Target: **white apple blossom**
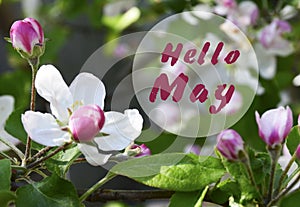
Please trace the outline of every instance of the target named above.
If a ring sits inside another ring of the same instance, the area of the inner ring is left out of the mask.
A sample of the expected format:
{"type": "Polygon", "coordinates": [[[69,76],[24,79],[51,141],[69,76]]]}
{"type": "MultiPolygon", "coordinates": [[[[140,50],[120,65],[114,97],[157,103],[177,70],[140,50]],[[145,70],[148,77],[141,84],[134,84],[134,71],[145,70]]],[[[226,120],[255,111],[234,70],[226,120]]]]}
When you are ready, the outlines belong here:
{"type": "MultiPolygon", "coordinates": [[[[99,125],[99,133],[94,137],[85,137],[83,140],[78,137],[74,138],[74,127],[77,127],[76,131],[76,135],[83,134],[87,131],[81,126],[86,125],[86,120],[91,123],[98,117],[94,114],[88,114],[92,107],[96,107],[98,111],[102,111],[104,106],[105,90],[104,84],[95,76],[89,73],[80,73],[74,80],[68,88],[59,71],[52,65],[44,65],[38,70],[35,83],[38,94],[50,102],[50,107],[52,114],[29,111],[22,115],[22,120],[25,130],[34,141],[46,146],[59,146],[72,141],[76,141],[79,149],[85,156],[88,162],[92,165],[102,165],[106,163],[114,151],[122,150],[132,143],[141,133],[143,120],[137,109],[129,109],[122,113],[110,111],[104,113],[104,124],[99,125]],[[76,113],[76,126],[71,120],[75,117],[71,115],[76,113]],[[83,116],[82,123],[77,119],[83,116]],[[85,132],[79,133],[82,128],[85,132]],[[87,114],[83,114],[86,109],[87,114]]],[[[95,130],[95,126],[91,126],[91,129],[95,130]]]]}
{"type": "MultiPolygon", "coordinates": [[[[0,138],[11,143],[11,144],[15,145],[19,143],[19,140],[15,138],[9,134],[4,130],[5,123],[9,116],[13,111],[14,107],[14,99],[12,96],[8,95],[2,95],[4,96],[0,96],[0,138]]],[[[0,151],[6,151],[10,149],[9,147],[1,142],[0,143],[0,151]]]]}

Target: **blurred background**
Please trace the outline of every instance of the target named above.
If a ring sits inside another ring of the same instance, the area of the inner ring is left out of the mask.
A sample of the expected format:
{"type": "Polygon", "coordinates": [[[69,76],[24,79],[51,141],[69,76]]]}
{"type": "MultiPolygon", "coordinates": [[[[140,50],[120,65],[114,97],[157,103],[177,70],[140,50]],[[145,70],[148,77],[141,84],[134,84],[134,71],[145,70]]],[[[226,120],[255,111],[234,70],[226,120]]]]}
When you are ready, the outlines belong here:
{"type": "MultiPolygon", "coordinates": [[[[83,64],[102,45],[121,36],[135,32],[150,30],[157,22],[173,14],[184,11],[199,10],[213,12],[229,19],[236,23],[247,36],[253,45],[259,57],[260,78],[258,91],[250,108],[243,118],[233,126],[242,136],[250,146],[258,150],[265,151],[265,146],[258,136],[254,113],[257,111],[261,114],[268,109],[283,105],[289,105],[292,109],[296,121],[300,110],[300,76],[300,52],[299,48],[300,31],[299,0],[268,0],[242,1],[218,0],[119,0],[110,1],[100,0],[22,0],[0,0],[0,95],[9,94],[15,97],[15,108],[27,109],[29,104],[31,70],[28,65],[4,38],[9,36],[10,25],[15,21],[27,17],[36,18],[41,24],[44,29],[45,36],[48,40],[46,44],[46,51],[41,60],[41,64],[53,64],[59,69],[68,85],[80,71],[83,64]],[[282,30],[280,25],[274,25],[277,20],[284,21],[290,26],[290,30],[282,30]],[[253,7],[253,13],[245,12],[245,7],[250,11],[253,7]],[[248,3],[249,7],[244,6],[248,3]]],[[[105,110],[110,110],[112,97],[114,91],[120,82],[131,73],[133,56],[129,55],[139,42],[138,38],[130,42],[117,42],[105,52],[108,57],[121,57],[121,60],[117,62],[103,78],[107,93],[105,110]]],[[[145,119],[144,131],[139,140],[148,136],[152,137],[146,144],[154,154],[164,151],[174,142],[179,139],[183,143],[178,151],[192,151],[198,154],[206,139],[200,138],[191,140],[162,131],[156,126],[150,127],[151,123],[143,112],[134,96],[127,104],[130,108],[139,108],[145,119]]],[[[72,166],[70,173],[70,178],[75,184],[80,189],[89,187],[105,174],[105,170],[100,167],[96,168],[83,164],[72,166]]],[[[125,189],[147,189],[149,188],[124,178],[120,177],[108,183],[104,188],[125,189]]],[[[104,206],[108,207],[129,206],[167,206],[168,200],[156,202],[105,203],[87,204],[91,206],[104,206]]],[[[45,101],[38,97],[37,111],[49,111],[48,105],[45,101]]],[[[129,82],[123,92],[130,94],[134,90],[129,82]]],[[[120,103],[119,110],[123,110],[124,103],[120,103]]],[[[112,108],[118,112],[118,104],[112,108]]]]}

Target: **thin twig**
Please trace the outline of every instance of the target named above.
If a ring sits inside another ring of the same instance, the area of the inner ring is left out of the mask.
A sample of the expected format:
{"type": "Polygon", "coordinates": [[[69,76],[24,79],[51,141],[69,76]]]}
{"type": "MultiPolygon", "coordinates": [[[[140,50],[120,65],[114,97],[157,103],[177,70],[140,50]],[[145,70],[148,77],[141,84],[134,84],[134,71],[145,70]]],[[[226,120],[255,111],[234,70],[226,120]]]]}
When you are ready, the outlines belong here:
{"type": "Polygon", "coordinates": [[[15,160],[5,153],[1,151],[0,152],[0,156],[2,156],[4,158],[8,159],[15,164],[17,164],[16,160],[15,160]]]}
{"type": "Polygon", "coordinates": [[[42,149],[37,153],[29,159],[28,158],[28,162],[32,161],[41,157],[52,149],[54,148],[52,147],[46,146],[48,147],[46,147],[42,149]]]}
{"type": "MultiPolygon", "coordinates": [[[[167,199],[171,197],[174,193],[174,191],[156,190],[116,190],[102,189],[96,191],[87,198],[86,197],[86,201],[93,202],[104,202],[117,200],[121,200],[126,201],[124,200],[139,201],[143,201],[153,199],[167,199]]],[[[84,194],[84,190],[78,190],[80,196],[84,194]]]]}
{"type": "Polygon", "coordinates": [[[73,164],[76,164],[83,163],[87,162],[86,158],[78,158],[74,160],[73,164]]]}
{"type": "Polygon", "coordinates": [[[33,168],[40,164],[46,160],[50,158],[59,152],[63,150],[72,143],[70,141],[69,143],[65,143],[65,144],[59,147],[52,152],[46,156],[34,162],[27,165],[26,168],[29,169],[33,168]]]}
{"type": "Polygon", "coordinates": [[[8,141],[2,138],[0,138],[0,142],[1,142],[7,146],[16,153],[21,160],[24,159],[24,155],[22,151],[20,150],[14,145],[8,141]]]}
{"type": "Polygon", "coordinates": [[[268,203],[267,207],[270,207],[278,201],[290,191],[300,180],[300,172],[297,177],[295,179],[292,184],[291,184],[284,190],[278,195],[268,203]]]}

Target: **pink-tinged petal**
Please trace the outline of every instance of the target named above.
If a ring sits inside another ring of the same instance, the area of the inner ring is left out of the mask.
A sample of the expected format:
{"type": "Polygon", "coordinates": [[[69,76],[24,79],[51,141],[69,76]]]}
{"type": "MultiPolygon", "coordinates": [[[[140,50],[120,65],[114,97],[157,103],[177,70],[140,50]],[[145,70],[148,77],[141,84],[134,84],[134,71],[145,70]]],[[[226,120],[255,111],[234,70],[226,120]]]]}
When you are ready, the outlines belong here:
{"type": "Polygon", "coordinates": [[[75,140],[79,142],[90,142],[97,135],[104,125],[105,119],[104,113],[100,107],[96,105],[84,105],[86,106],[82,106],[75,111],[73,113],[70,118],[69,123],[69,127],[75,140]]]}
{"type": "Polygon", "coordinates": [[[231,129],[228,129],[223,131],[218,135],[217,140],[218,138],[217,146],[216,146],[218,150],[226,159],[234,161],[238,160],[239,158],[238,156],[240,151],[244,150],[244,143],[240,135],[235,131],[231,129]]]}
{"type": "Polygon", "coordinates": [[[262,128],[261,125],[261,119],[259,114],[256,110],[255,112],[255,116],[258,127],[259,136],[266,142],[265,139],[264,134],[261,129],[262,128]]]}
{"type": "Polygon", "coordinates": [[[300,159],[300,143],[297,147],[296,152],[296,156],[299,161],[300,159]]]}
{"type": "Polygon", "coordinates": [[[254,2],[250,1],[244,1],[239,4],[239,13],[241,14],[241,18],[245,19],[244,20],[245,26],[252,25],[256,24],[256,22],[258,18],[259,14],[259,10],[257,6],[254,2]]]}
{"type": "Polygon", "coordinates": [[[53,115],[62,122],[67,123],[69,117],[69,113],[68,108],[72,108],[73,100],[72,95],[68,87],[64,81],[59,71],[52,65],[44,65],[40,67],[37,73],[36,79],[35,83],[38,94],[41,96],[49,102],[50,102],[50,107],[53,115]]]}
{"type": "Polygon", "coordinates": [[[32,26],[38,35],[39,39],[39,43],[42,44],[44,43],[44,33],[42,28],[39,22],[36,20],[32,18],[26,18],[22,21],[27,22],[29,22],[32,26]]]}
{"type": "Polygon", "coordinates": [[[98,105],[99,106],[103,109],[104,105],[104,101],[106,94],[105,87],[101,80],[100,80],[95,76],[93,74],[87,73],[79,73],[73,81],[70,86],[70,90],[73,96],[73,100],[75,104],[78,100],[78,102],[82,102],[83,105],[94,104],[98,105]]]}
{"type": "Polygon", "coordinates": [[[271,23],[271,24],[263,28],[261,32],[259,34],[259,39],[262,45],[266,48],[272,47],[271,46],[272,42],[276,35],[278,35],[277,30],[277,25],[273,23],[271,23]]]}
{"type": "Polygon", "coordinates": [[[0,96],[0,130],[4,128],[5,123],[10,114],[13,112],[14,106],[14,98],[12,96],[8,95],[3,95],[5,96],[0,96]]]}
{"type": "Polygon", "coordinates": [[[139,151],[140,152],[133,157],[142,157],[151,155],[151,152],[149,148],[144,144],[138,145],[139,144],[134,144],[130,146],[131,147],[126,148],[125,153],[127,149],[127,151],[134,150],[138,149],[139,151]]]}
{"type": "Polygon", "coordinates": [[[38,112],[28,111],[22,115],[21,119],[25,130],[31,138],[33,140],[36,142],[45,146],[60,146],[67,142],[71,142],[71,137],[70,133],[66,131],[61,129],[61,128],[58,124],[55,118],[50,114],[45,113],[45,114],[38,112]]]}
{"type": "Polygon", "coordinates": [[[293,123],[292,112],[288,106],[285,110],[285,108],[281,107],[278,108],[269,110],[264,113],[260,119],[259,116],[257,112],[256,113],[256,120],[258,125],[259,131],[259,135],[268,146],[274,147],[275,145],[282,144],[290,131],[292,127],[293,123]]]}
{"type": "Polygon", "coordinates": [[[299,113],[297,122],[299,127],[300,127],[300,115],[299,113]]]}
{"type": "MultiPolygon", "coordinates": [[[[6,132],[6,131],[2,129],[1,131],[0,129],[0,137],[5,140],[9,142],[14,145],[16,145],[20,143],[20,141],[6,132]]],[[[1,142],[0,143],[0,151],[6,151],[11,149],[6,145],[1,142]]]]}
{"type": "Polygon", "coordinates": [[[92,143],[80,143],[77,145],[79,150],[82,152],[86,159],[89,164],[95,166],[99,166],[105,164],[111,156],[113,154],[104,154],[100,153],[97,147],[97,146],[92,143]]]}
{"type": "Polygon", "coordinates": [[[293,117],[292,112],[289,106],[287,106],[286,109],[286,122],[283,134],[283,137],[285,137],[290,133],[291,129],[293,126],[293,117]]]}
{"type": "Polygon", "coordinates": [[[39,37],[37,33],[32,26],[31,23],[22,21],[21,20],[19,21],[14,22],[10,30],[10,37],[14,48],[19,49],[27,53],[31,54],[34,46],[35,45],[39,43],[39,37]]]}
{"type": "Polygon", "coordinates": [[[273,21],[275,25],[276,25],[279,33],[280,34],[287,32],[291,32],[291,27],[290,25],[287,21],[276,19],[273,21]]]}
{"type": "Polygon", "coordinates": [[[94,139],[100,149],[106,151],[117,150],[121,150],[125,148],[139,136],[141,132],[143,123],[143,118],[136,109],[127,109],[124,114],[117,112],[105,112],[105,123],[103,129],[100,131],[109,135],[94,139]]]}

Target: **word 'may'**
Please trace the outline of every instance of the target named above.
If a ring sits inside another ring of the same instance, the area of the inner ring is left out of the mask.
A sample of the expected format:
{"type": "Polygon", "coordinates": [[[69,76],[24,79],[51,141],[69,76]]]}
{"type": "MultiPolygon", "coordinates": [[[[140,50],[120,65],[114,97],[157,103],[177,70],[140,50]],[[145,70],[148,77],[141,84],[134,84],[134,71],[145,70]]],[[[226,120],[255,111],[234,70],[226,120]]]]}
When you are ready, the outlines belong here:
{"type": "MultiPolygon", "coordinates": [[[[184,91],[189,79],[189,77],[183,73],[179,74],[174,81],[170,85],[167,74],[161,73],[156,79],[152,88],[149,98],[149,102],[155,102],[157,95],[160,89],[160,96],[162,100],[166,100],[170,95],[173,90],[172,100],[176,102],[180,101],[183,95],[184,91]]],[[[222,84],[217,86],[214,94],[216,99],[220,101],[219,106],[211,105],[209,108],[209,112],[212,114],[216,114],[229,103],[231,99],[235,89],[234,85],[230,84],[226,92],[227,84],[222,84]]],[[[210,47],[210,42],[206,42],[203,46],[200,54],[196,57],[197,51],[198,50],[194,48],[187,50],[183,57],[183,61],[188,64],[193,64],[196,60],[198,64],[202,65],[205,61],[204,59],[210,47]]],[[[173,52],[173,45],[169,42],[162,53],[161,62],[164,63],[168,62],[169,59],[171,59],[171,66],[174,66],[178,60],[178,59],[183,48],[183,44],[179,43],[173,52]]],[[[197,84],[193,89],[189,97],[190,101],[193,102],[199,101],[200,103],[204,103],[208,98],[208,93],[209,93],[204,84],[197,84]]],[[[224,42],[219,42],[215,49],[211,59],[211,64],[216,65],[219,61],[219,57],[222,50],[224,46],[224,42]]],[[[223,59],[227,64],[231,64],[237,61],[238,57],[240,56],[240,52],[237,50],[233,50],[226,54],[225,58],[223,59]]]]}

